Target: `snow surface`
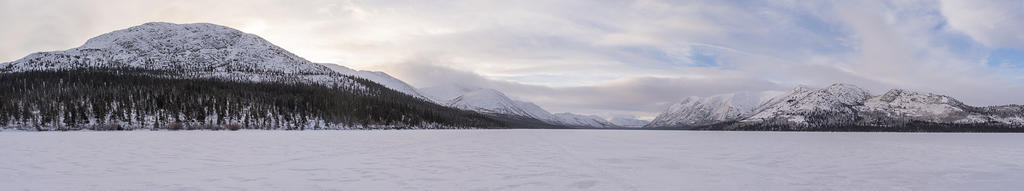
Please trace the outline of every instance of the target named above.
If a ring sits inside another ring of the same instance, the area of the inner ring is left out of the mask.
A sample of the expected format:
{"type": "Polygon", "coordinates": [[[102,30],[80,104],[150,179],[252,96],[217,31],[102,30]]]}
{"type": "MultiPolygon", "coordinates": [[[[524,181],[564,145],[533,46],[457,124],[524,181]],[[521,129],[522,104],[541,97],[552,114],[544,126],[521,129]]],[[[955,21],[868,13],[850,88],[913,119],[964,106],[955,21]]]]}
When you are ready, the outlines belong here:
{"type": "Polygon", "coordinates": [[[50,132],[0,132],[0,183],[4,190],[357,190],[1020,190],[1024,185],[1024,134],[831,133],[652,131],[628,130],[415,130],[411,131],[218,131],[50,132]]]}

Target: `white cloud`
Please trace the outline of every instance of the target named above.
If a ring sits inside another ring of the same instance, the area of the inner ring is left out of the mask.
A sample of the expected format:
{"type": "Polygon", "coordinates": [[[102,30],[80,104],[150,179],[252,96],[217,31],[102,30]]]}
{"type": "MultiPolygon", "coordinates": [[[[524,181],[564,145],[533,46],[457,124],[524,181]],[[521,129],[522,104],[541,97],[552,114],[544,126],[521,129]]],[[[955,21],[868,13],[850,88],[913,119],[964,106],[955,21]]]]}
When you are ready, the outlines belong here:
{"type": "Polygon", "coordinates": [[[1024,1],[1014,0],[941,0],[941,11],[946,17],[951,28],[961,31],[969,35],[976,40],[990,47],[1003,48],[1013,48],[1024,49],[1024,14],[1024,1]]]}
{"type": "Polygon", "coordinates": [[[945,37],[949,31],[937,30],[944,20],[937,10],[938,5],[928,1],[895,1],[874,3],[854,3],[838,4],[843,7],[839,12],[840,18],[854,31],[857,41],[857,51],[845,61],[850,62],[849,69],[857,76],[879,82],[876,86],[875,91],[898,87],[947,94],[958,98],[970,104],[988,105],[1020,102],[1011,98],[1024,96],[1020,81],[1010,79],[1005,74],[978,61],[975,54],[962,54],[969,51],[957,52],[957,49],[969,49],[970,47],[951,48],[945,37]]]}

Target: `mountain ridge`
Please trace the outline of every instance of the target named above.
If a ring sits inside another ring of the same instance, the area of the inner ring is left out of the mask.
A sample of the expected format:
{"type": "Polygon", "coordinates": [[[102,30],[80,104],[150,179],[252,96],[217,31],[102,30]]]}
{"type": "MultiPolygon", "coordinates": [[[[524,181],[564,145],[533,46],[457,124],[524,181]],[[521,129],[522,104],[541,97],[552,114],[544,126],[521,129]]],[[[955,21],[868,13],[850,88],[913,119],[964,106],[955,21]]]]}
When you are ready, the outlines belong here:
{"type": "MultiPolygon", "coordinates": [[[[691,119],[678,116],[701,114],[697,111],[720,109],[727,106],[713,105],[709,109],[707,105],[685,105],[684,109],[671,108],[654,121],[682,121],[675,124],[656,124],[645,126],[649,128],[672,128],[722,130],[882,130],[900,130],[914,129],[922,131],[942,131],[946,130],[969,131],[971,126],[1000,129],[1024,129],[1024,107],[1016,105],[977,107],[967,105],[949,96],[918,92],[902,89],[892,89],[881,95],[874,96],[868,91],[854,85],[837,83],[820,89],[815,89],[804,86],[799,86],[788,92],[761,102],[758,107],[747,112],[732,113],[735,118],[703,118],[691,119]],[[685,111],[690,113],[668,115],[672,111],[685,111]],[[923,126],[928,128],[924,129],[914,126],[923,126]]],[[[689,98],[679,103],[685,103],[695,98],[689,98]]],[[[716,95],[704,99],[722,96],[716,95]]]]}

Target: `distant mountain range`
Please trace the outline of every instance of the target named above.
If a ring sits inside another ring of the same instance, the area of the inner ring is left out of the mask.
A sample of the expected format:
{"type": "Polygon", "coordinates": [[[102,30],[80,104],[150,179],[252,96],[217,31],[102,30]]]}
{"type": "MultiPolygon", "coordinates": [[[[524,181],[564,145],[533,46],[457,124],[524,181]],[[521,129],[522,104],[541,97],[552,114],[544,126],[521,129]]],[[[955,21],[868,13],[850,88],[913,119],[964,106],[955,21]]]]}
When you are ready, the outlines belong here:
{"type": "Polygon", "coordinates": [[[539,120],[550,124],[582,128],[615,128],[620,126],[615,125],[600,117],[591,115],[582,115],[570,113],[561,113],[553,114],[533,103],[515,100],[508,97],[503,93],[497,90],[458,84],[451,84],[420,89],[419,92],[426,95],[436,103],[452,107],[486,113],[501,114],[525,117],[539,120]]]}
{"type": "Polygon", "coordinates": [[[707,97],[691,97],[671,106],[646,127],[651,128],[700,129],[715,130],[809,130],[832,131],[1015,131],[1024,128],[1024,106],[1016,105],[981,107],[970,106],[948,96],[897,89],[876,96],[865,90],[851,84],[834,84],[824,88],[817,89],[801,86],[782,94],[771,92],[755,94],[751,93],[726,94],[707,97]]]}
{"type": "Polygon", "coordinates": [[[637,119],[634,117],[614,117],[608,121],[619,126],[629,128],[639,128],[644,126],[650,123],[650,121],[637,119]]]}
{"type": "Polygon", "coordinates": [[[702,126],[739,119],[750,113],[762,103],[770,99],[774,96],[772,92],[758,93],[740,92],[742,93],[735,93],[718,95],[707,97],[699,97],[693,96],[686,98],[679,102],[670,106],[667,110],[655,118],[651,123],[647,124],[648,127],[666,127],[689,126],[702,126]]]}

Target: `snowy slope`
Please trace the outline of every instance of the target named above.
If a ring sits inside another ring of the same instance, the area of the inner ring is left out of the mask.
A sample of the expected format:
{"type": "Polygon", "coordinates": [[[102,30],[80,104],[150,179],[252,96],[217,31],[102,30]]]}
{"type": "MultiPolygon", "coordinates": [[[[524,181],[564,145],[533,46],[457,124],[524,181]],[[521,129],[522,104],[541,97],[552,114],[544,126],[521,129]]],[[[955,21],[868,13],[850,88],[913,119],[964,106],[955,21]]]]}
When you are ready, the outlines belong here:
{"type": "Polygon", "coordinates": [[[298,78],[306,81],[334,83],[347,81],[347,78],[337,77],[334,72],[326,67],[312,63],[285,50],[257,36],[226,27],[207,23],[181,24],[154,22],[115,31],[92,38],[80,47],[62,51],[44,52],[34,53],[13,62],[0,63],[0,72],[14,72],[48,70],[89,69],[136,69],[175,72],[175,76],[193,78],[208,77],[252,81],[259,81],[298,78]]]}
{"type": "Polygon", "coordinates": [[[417,89],[406,83],[383,72],[375,71],[356,70],[343,66],[335,64],[319,64],[327,67],[336,72],[345,75],[358,77],[372,81],[394,90],[422,99],[429,100],[427,97],[419,93],[417,89]]]}
{"type": "Polygon", "coordinates": [[[612,123],[598,116],[594,115],[582,115],[570,113],[557,113],[553,116],[556,116],[559,124],[567,125],[572,126],[593,127],[598,128],[614,128],[619,126],[612,123]]]}
{"type": "Polygon", "coordinates": [[[1024,126],[1024,105],[1005,105],[1003,106],[992,106],[981,108],[977,108],[982,112],[986,114],[986,117],[989,117],[993,120],[1001,123],[1014,124],[1024,126]]]}
{"type": "Polygon", "coordinates": [[[699,126],[712,124],[724,121],[737,120],[751,112],[758,106],[767,100],[774,92],[752,93],[745,92],[741,93],[737,93],[717,95],[708,97],[689,97],[671,106],[647,125],[649,127],[672,127],[699,126]]]}

